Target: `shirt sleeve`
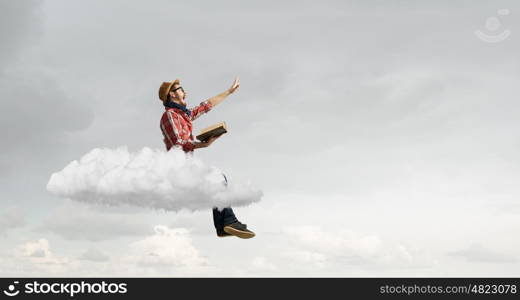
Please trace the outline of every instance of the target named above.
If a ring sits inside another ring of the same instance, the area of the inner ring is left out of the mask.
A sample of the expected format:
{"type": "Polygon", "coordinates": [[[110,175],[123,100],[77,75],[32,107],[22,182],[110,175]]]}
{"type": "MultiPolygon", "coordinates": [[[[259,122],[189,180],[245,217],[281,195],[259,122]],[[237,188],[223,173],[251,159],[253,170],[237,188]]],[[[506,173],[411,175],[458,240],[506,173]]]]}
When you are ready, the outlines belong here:
{"type": "Polygon", "coordinates": [[[172,128],[173,134],[172,141],[172,145],[182,147],[182,149],[186,152],[193,151],[194,149],[194,143],[189,140],[183,140],[180,136],[179,132],[181,129],[181,122],[178,115],[170,112],[167,112],[168,116],[168,119],[172,128]]]}
{"type": "Polygon", "coordinates": [[[196,106],[191,109],[191,113],[190,117],[192,121],[196,119],[203,114],[209,112],[212,108],[212,104],[208,101],[210,100],[207,100],[202,102],[197,106],[196,106]]]}

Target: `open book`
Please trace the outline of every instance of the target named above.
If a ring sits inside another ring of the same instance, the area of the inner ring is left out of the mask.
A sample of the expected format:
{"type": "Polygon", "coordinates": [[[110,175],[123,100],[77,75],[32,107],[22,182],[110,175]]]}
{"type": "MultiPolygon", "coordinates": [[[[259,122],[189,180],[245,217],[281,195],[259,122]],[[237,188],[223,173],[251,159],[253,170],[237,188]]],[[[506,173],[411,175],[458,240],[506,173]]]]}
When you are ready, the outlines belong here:
{"type": "Polygon", "coordinates": [[[219,136],[227,132],[227,128],[225,122],[221,122],[206,128],[202,129],[199,135],[195,137],[202,142],[206,141],[210,138],[214,136],[219,136]]]}

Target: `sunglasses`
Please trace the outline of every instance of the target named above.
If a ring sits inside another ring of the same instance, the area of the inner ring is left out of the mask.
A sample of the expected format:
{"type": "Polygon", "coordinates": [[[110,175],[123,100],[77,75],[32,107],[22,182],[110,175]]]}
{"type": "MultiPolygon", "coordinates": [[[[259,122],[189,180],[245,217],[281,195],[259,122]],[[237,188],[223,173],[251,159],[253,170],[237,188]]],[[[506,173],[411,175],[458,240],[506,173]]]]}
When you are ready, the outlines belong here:
{"type": "Polygon", "coordinates": [[[181,90],[183,91],[181,92],[185,92],[182,86],[178,87],[174,89],[171,90],[171,92],[174,92],[180,89],[181,90]]]}

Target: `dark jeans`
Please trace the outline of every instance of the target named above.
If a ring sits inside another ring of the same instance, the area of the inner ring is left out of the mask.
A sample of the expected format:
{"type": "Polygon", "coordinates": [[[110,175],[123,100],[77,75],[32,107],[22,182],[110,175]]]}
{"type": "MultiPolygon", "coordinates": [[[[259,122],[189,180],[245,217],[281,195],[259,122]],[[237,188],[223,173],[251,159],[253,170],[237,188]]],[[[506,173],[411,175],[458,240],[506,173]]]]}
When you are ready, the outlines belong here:
{"type": "MultiPolygon", "coordinates": [[[[215,228],[219,231],[223,230],[224,226],[231,224],[238,221],[231,207],[227,207],[222,209],[220,212],[217,207],[213,207],[213,216],[214,224],[215,228]]],[[[228,186],[228,182],[226,177],[223,173],[224,181],[225,186],[228,186]]]]}

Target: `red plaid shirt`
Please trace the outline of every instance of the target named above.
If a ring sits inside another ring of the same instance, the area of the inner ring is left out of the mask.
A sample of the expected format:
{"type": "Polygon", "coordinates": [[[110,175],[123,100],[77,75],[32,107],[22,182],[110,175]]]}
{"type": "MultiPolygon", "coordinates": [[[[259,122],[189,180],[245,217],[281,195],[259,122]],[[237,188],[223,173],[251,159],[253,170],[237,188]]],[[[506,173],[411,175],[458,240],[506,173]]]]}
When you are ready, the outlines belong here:
{"type": "Polygon", "coordinates": [[[194,150],[194,139],[192,133],[192,121],[193,121],[203,114],[206,113],[212,109],[212,104],[208,101],[204,101],[197,106],[191,109],[191,114],[189,116],[181,110],[176,108],[165,107],[165,111],[161,118],[160,127],[164,137],[164,142],[167,150],[170,150],[174,146],[180,147],[186,152],[190,152],[194,150]]]}

